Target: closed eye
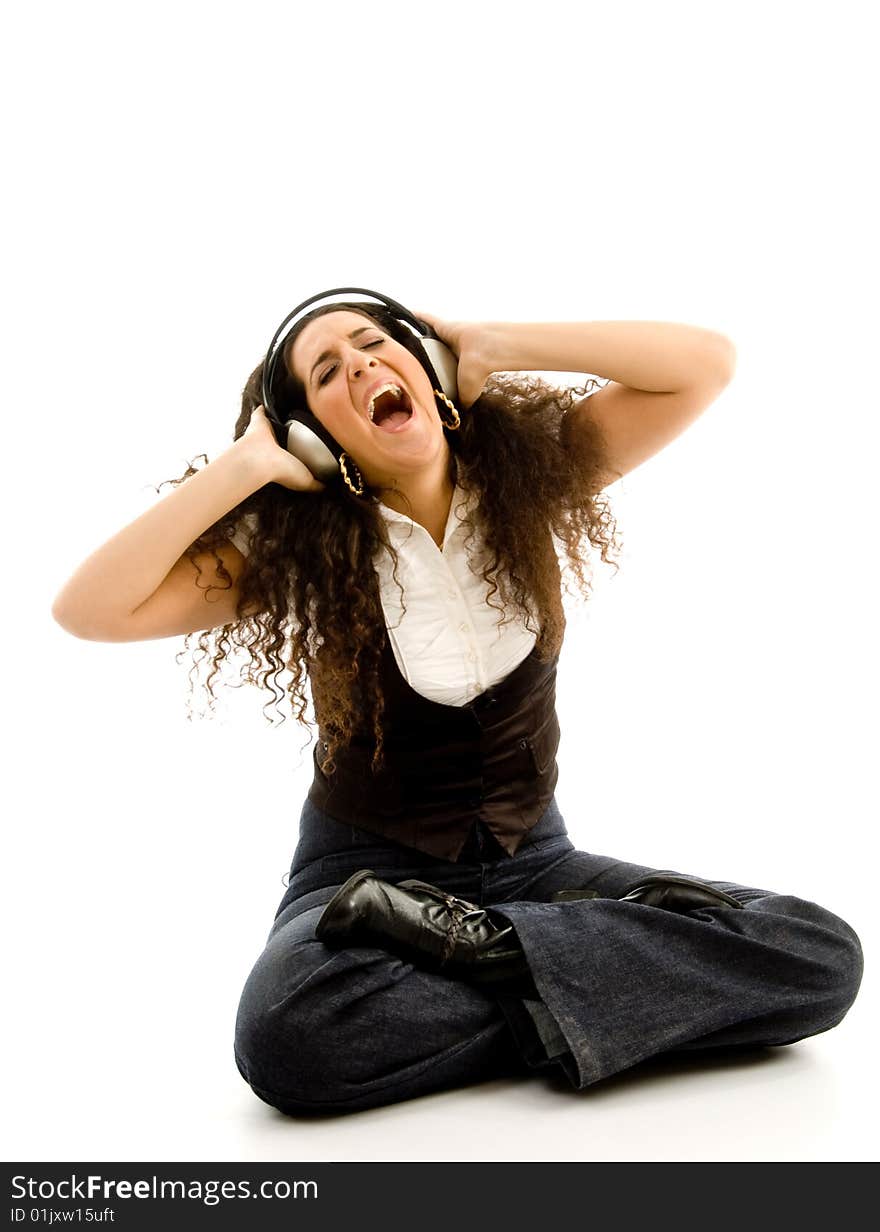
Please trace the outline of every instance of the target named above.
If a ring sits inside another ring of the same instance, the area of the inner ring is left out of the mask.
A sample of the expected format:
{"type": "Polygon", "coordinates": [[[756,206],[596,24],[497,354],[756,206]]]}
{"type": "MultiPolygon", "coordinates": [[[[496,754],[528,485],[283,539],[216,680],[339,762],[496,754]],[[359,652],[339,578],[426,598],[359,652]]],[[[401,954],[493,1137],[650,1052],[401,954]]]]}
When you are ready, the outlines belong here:
{"type": "MultiPolygon", "coordinates": [[[[333,364],[330,368],[325,371],[319,379],[319,387],[324,386],[336,370],[337,365],[333,364]]],[[[370,349],[382,344],[386,339],[380,338],[366,344],[365,343],[362,349],[370,349]]]]}

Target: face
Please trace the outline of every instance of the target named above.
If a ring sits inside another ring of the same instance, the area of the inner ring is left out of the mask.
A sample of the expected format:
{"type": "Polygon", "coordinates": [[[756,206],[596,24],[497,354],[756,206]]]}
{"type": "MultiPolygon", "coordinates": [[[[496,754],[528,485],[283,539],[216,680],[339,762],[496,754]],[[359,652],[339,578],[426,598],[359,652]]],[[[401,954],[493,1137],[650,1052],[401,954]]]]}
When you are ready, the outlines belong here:
{"type": "Polygon", "coordinates": [[[321,316],[308,324],[294,340],[288,360],[305,389],[309,409],[357,464],[370,486],[394,487],[400,479],[434,467],[449,453],[428,375],[414,355],[364,315],[346,309],[321,316]],[[386,385],[398,386],[403,398],[378,393],[386,385]]]}

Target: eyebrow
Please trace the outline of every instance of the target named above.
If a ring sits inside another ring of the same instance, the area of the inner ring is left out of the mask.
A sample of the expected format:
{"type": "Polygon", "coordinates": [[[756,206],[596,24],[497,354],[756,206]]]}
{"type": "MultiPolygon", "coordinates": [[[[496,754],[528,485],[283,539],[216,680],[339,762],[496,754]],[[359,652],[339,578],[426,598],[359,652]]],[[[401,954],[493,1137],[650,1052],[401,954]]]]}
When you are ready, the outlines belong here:
{"type": "MultiPolygon", "coordinates": [[[[310,382],[314,375],[316,368],[333,354],[333,350],[329,349],[322,352],[318,357],[313,365],[309,375],[310,382]]],[[[364,326],[356,329],[347,336],[352,340],[373,328],[378,330],[378,326],[364,326]]]]}

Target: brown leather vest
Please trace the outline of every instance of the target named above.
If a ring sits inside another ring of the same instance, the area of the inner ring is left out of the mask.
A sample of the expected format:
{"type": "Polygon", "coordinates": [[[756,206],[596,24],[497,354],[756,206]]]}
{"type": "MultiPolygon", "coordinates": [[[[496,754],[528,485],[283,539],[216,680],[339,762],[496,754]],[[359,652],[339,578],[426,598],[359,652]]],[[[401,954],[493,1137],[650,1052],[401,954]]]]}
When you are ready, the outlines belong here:
{"type": "Polygon", "coordinates": [[[511,857],[531,827],[539,820],[552,799],[558,776],[556,757],[560,735],[555,706],[555,685],[558,654],[548,662],[539,661],[536,648],[499,684],[492,686],[464,707],[433,702],[415,691],[403,678],[386,634],[382,657],[386,767],[376,775],[371,771],[372,746],[359,737],[335,753],[336,770],[328,777],[322,770],[328,750],[321,730],[313,752],[314,778],[308,794],[314,804],[333,818],[443,859],[456,862],[476,822],[481,822],[511,857]]]}

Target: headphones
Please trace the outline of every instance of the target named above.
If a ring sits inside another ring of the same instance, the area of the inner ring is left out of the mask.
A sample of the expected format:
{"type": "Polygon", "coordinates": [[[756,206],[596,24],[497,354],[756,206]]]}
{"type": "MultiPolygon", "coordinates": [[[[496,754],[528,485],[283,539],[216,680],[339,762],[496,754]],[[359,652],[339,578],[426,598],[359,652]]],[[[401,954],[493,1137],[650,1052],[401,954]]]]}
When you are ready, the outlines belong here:
{"type": "Polygon", "coordinates": [[[437,336],[433,329],[396,301],[380,293],[361,288],[343,287],[319,293],[297,305],[276,330],[263,363],[262,384],[262,404],[280,445],[305,464],[315,477],[324,482],[341,474],[339,464],[342,448],[307,407],[279,407],[274,399],[279,372],[278,365],[285,344],[296,323],[313,307],[332,302],[339,296],[347,297],[339,305],[340,309],[365,303],[380,307],[377,317],[389,327],[385,330],[415,354],[431,379],[432,386],[454,400],[457,395],[457,357],[437,336]],[[350,295],[358,296],[356,301],[349,300],[350,295]]]}

